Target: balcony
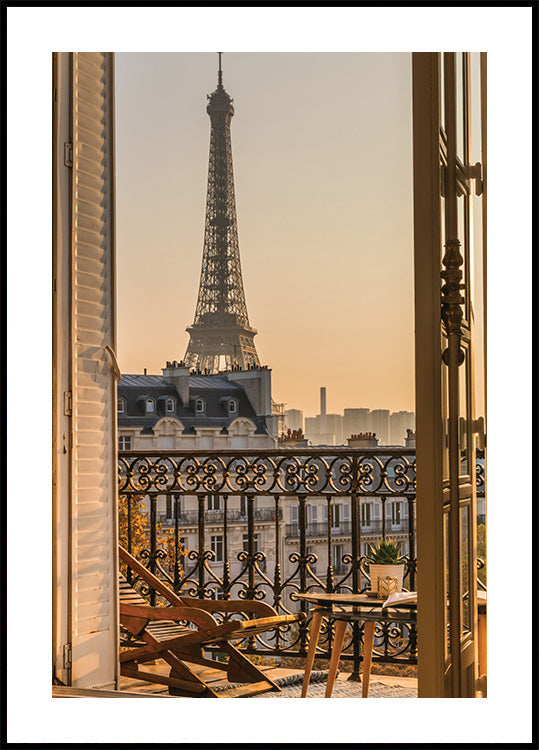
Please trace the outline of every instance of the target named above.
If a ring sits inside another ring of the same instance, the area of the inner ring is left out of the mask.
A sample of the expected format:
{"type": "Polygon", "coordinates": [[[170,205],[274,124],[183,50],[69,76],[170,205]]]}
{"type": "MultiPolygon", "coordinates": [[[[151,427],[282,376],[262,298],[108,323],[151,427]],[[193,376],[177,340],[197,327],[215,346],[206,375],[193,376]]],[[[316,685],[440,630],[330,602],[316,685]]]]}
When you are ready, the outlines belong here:
{"type": "MultiPolygon", "coordinates": [[[[377,520],[367,524],[361,524],[361,533],[363,538],[370,539],[374,536],[379,537],[391,533],[395,535],[407,533],[406,518],[401,522],[397,523],[393,523],[388,519],[384,525],[383,520],[377,520]]],[[[327,537],[330,530],[329,526],[327,522],[317,522],[315,523],[307,523],[305,527],[305,533],[308,538],[327,537]]],[[[348,521],[343,521],[335,525],[331,525],[331,533],[333,537],[350,537],[352,532],[352,524],[348,521]]],[[[286,524],[285,533],[285,538],[299,538],[300,534],[300,528],[298,523],[286,524]]]]}
{"type": "MultiPolygon", "coordinates": [[[[181,527],[197,527],[199,516],[197,511],[183,511],[178,516],[178,525],[181,527]]],[[[204,514],[205,525],[223,525],[225,515],[224,510],[206,510],[204,514]]],[[[255,523],[275,521],[275,510],[272,508],[254,508],[254,519],[255,523]]],[[[246,524],[248,521],[247,513],[237,509],[227,509],[227,522],[230,524],[246,524]]],[[[174,517],[170,517],[165,512],[157,512],[157,522],[166,527],[174,527],[176,522],[174,517]]],[[[282,509],[279,508],[280,520],[282,520],[282,509]]]]}
{"type": "MultiPolygon", "coordinates": [[[[119,452],[119,492],[127,508],[122,543],[154,572],[168,582],[181,596],[258,599],[269,603],[280,613],[308,609],[308,605],[295,599],[295,594],[314,591],[359,593],[369,588],[369,576],[360,551],[372,537],[399,532],[407,542],[408,553],[404,582],[405,589],[415,590],[416,558],[415,509],[415,450],[380,448],[354,450],[337,448],[255,451],[185,451],[119,452]],[[382,520],[361,526],[361,499],[377,499],[383,503],[396,498],[407,507],[399,524],[392,524],[383,512],[382,520]],[[328,508],[328,517],[332,517],[332,506],[346,498],[350,505],[350,520],[334,526],[327,523],[307,524],[307,499],[324,498],[328,508]],[[178,514],[177,521],[166,522],[157,512],[157,501],[165,496],[178,503],[181,498],[194,498],[198,510],[178,514]],[[149,509],[143,538],[135,533],[135,500],[143,497],[149,509]],[[197,544],[184,555],[179,534],[189,525],[196,531],[197,544]],[[255,523],[268,522],[272,542],[257,549],[255,523]],[[307,545],[308,538],[321,539],[328,558],[322,561],[307,545]],[[298,523],[283,524],[283,507],[292,503],[297,509],[298,523]],[[234,549],[233,540],[237,523],[244,525],[243,547],[234,549]],[[220,495],[222,510],[208,510],[209,497],[220,495]],[[159,522],[168,531],[167,543],[160,537],[159,522]],[[255,509],[255,498],[262,499],[270,507],[255,509]],[[242,498],[241,511],[229,506],[237,503],[242,498]]],[[[403,624],[390,630],[381,624],[377,627],[373,663],[414,665],[417,661],[417,636],[414,624],[403,624]]],[[[273,632],[241,645],[246,653],[269,657],[305,659],[310,619],[290,632],[273,632]]],[[[342,656],[356,674],[360,671],[363,629],[356,625],[342,656]]],[[[334,633],[331,626],[320,640],[320,658],[329,659],[334,633]]],[[[155,591],[145,592],[152,604],[156,601],[155,591]]],[[[485,492],[478,473],[478,494],[485,492]]]]}

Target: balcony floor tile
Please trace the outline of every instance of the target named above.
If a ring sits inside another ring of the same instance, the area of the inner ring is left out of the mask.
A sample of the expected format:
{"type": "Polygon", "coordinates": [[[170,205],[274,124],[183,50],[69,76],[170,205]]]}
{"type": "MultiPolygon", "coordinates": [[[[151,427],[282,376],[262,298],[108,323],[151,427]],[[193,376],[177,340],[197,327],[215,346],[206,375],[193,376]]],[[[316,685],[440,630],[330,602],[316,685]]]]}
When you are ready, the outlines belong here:
{"type": "MultiPolygon", "coordinates": [[[[417,679],[382,675],[372,675],[369,688],[369,698],[417,698],[417,679]]],[[[348,681],[349,673],[340,673],[337,678],[331,698],[361,698],[361,683],[348,681]]],[[[121,677],[120,689],[135,692],[168,695],[168,690],[165,686],[124,677],[121,677]]],[[[299,698],[301,693],[302,685],[300,680],[294,684],[285,686],[280,693],[269,691],[252,697],[261,699],[290,698],[299,698]]],[[[204,670],[203,679],[214,687],[219,687],[227,684],[223,673],[216,670],[204,670]]],[[[302,674],[302,670],[271,667],[263,670],[266,674],[274,680],[283,677],[302,674]]],[[[308,698],[324,698],[325,682],[319,682],[309,685],[308,698]]],[[[160,660],[154,665],[144,665],[145,670],[168,674],[168,666],[160,660]]]]}

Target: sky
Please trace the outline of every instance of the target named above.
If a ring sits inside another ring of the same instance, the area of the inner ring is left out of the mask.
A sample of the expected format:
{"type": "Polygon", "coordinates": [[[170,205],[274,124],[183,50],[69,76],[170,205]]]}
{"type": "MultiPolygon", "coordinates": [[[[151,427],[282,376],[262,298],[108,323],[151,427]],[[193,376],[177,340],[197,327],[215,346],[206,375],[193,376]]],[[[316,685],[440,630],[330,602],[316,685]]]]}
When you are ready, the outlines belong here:
{"type": "MultiPolygon", "coordinates": [[[[228,52],[223,55],[223,84],[235,102],[231,130],[240,254],[250,324],[259,331],[255,341],[261,363],[271,367],[273,398],[310,416],[319,412],[319,387],[326,386],[328,412],[341,413],[346,406],[414,410],[412,167],[411,138],[411,55],[407,53],[268,53],[228,52]]],[[[118,354],[121,371],[160,374],[167,360],[183,358],[189,340],[185,328],[193,322],[201,270],[210,131],[206,96],[217,87],[218,54],[208,53],[116,53],[116,121],[118,354]]]]}

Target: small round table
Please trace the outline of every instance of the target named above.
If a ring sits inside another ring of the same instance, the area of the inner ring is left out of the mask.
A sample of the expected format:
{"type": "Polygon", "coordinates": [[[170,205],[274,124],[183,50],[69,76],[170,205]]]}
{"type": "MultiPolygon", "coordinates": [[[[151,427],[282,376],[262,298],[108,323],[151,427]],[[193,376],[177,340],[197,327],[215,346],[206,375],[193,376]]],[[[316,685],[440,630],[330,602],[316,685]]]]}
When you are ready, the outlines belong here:
{"type": "Polygon", "coordinates": [[[347,624],[362,620],[365,624],[364,633],[362,684],[362,697],[367,699],[368,695],[374,639],[375,622],[379,621],[400,622],[413,625],[416,621],[417,602],[399,603],[391,608],[381,609],[385,599],[369,597],[365,594],[335,594],[311,593],[307,594],[298,594],[297,598],[314,604],[307,656],[301,698],[306,697],[323,617],[336,621],[335,633],[329,669],[325,697],[330,699],[335,681],[347,624]],[[347,609],[334,609],[338,607],[347,609]]]}

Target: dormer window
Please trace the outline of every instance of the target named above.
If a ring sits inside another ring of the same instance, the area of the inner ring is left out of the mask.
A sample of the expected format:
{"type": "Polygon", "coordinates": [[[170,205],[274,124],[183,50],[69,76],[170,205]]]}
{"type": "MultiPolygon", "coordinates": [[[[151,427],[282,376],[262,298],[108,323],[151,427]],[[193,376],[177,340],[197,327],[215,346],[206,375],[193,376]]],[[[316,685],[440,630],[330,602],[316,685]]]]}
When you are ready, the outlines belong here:
{"type": "Polygon", "coordinates": [[[228,405],[228,410],[229,414],[236,414],[238,410],[238,402],[234,399],[230,399],[228,405]]]}
{"type": "Polygon", "coordinates": [[[174,413],[175,409],[175,404],[174,399],[170,398],[166,399],[165,408],[166,413],[174,413]]]}
{"type": "Polygon", "coordinates": [[[117,412],[120,413],[124,413],[125,411],[125,402],[123,398],[119,398],[118,401],[117,408],[117,412]]]}
{"type": "Polygon", "coordinates": [[[155,411],[155,403],[153,399],[149,397],[146,401],[146,413],[154,413],[155,411]]]}
{"type": "Polygon", "coordinates": [[[200,398],[195,399],[195,412],[200,414],[205,412],[205,403],[204,399],[200,398]]]}

